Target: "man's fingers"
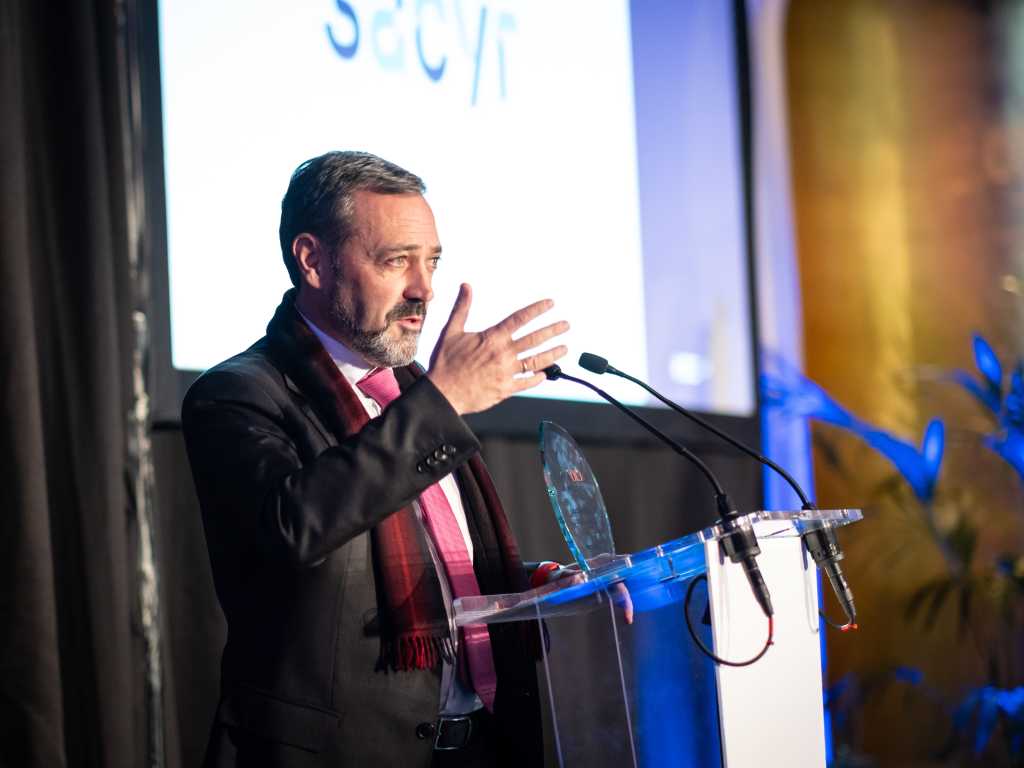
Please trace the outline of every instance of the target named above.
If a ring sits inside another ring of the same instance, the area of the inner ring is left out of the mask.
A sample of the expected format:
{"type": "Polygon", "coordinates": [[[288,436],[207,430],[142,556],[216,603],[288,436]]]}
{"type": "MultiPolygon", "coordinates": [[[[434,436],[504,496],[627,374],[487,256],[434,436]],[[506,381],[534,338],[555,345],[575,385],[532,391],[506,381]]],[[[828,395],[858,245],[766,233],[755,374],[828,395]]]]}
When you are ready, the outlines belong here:
{"type": "Polygon", "coordinates": [[[513,313],[493,327],[496,329],[511,334],[545,312],[549,311],[554,306],[554,302],[548,298],[534,303],[513,313]]]}
{"type": "Polygon", "coordinates": [[[525,376],[520,378],[514,379],[512,384],[513,394],[527,390],[537,386],[547,380],[547,376],[542,372],[538,372],[528,377],[525,376]]]}
{"type": "Polygon", "coordinates": [[[632,624],[634,619],[634,609],[630,593],[624,583],[621,582],[614,585],[613,589],[615,602],[621,605],[623,609],[624,619],[626,624],[632,624]]]}
{"type": "Polygon", "coordinates": [[[523,358],[518,361],[521,370],[525,371],[539,372],[561,358],[568,354],[568,348],[564,345],[560,345],[551,349],[541,353],[523,358]]]}
{"type": "Polygon", "coordinates": [[[472,291],[471,286],[467,283],[460,284],[460,289],[447,322],[441,334],[442,338],[446,336],[451,332],[457,332],[461,333],[464,329],[467,320],[472,298],[472,291]]]}
{"type": "Polygon", "coordinates": [[[518,353],[531,349],[538,346],[553,337],[566,333],[569,329],[569,324],[565,321],[560,321],[528,334],[518,339],[513,342],[513,349],[518,353]]]}

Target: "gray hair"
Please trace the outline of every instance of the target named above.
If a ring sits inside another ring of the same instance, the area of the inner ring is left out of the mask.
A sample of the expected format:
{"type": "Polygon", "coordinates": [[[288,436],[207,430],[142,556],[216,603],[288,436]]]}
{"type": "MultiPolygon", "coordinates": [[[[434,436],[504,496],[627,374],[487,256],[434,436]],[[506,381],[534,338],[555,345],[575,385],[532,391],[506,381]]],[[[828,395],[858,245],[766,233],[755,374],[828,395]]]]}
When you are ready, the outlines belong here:
{"type": "Polygon", "coordinates": [[[279,235],[283,258],[293,284],[298,286],[301,276],[292,252],[292,243],[297,235],[306,232],[320,238],[335,254],[353,233],[354,192],[362,190],[383,194],[423,194],[425,186],[421,178],[395,164],[367,152],[347,151],[333,151],[303,162],[294,171],[282,202],[279,235]]]}

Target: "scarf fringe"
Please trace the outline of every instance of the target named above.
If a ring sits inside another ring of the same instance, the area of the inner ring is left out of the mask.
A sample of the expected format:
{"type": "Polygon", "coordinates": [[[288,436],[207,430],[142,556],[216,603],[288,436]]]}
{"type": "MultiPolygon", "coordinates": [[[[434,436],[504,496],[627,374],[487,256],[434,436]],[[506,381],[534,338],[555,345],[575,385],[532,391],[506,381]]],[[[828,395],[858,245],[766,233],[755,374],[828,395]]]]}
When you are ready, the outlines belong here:
{"type": "Polygon", "coordinates": [[[446,636],[433,636],[418,633],[404,635],[396,639],[381,639],[380,652],[375,668],[377,672],[394,672],[439,668],[442,661],[452,664],[455,658],[454,648],[451,639],[446,636]]]}

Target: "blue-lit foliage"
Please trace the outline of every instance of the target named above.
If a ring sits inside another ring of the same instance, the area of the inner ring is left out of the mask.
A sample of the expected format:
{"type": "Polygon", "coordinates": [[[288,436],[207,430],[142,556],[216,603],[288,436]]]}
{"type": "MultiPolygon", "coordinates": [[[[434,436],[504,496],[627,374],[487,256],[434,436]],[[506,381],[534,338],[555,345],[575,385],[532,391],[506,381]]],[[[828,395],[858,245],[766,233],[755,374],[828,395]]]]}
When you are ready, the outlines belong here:
{"type": "Polygon", "coordinates": [[[814,419],[840,427],[858,436],[892,463],[912,488],[915,495],[925,503],[933,498],[944,452],[945,432],[943,421],[935,418],[926,427],[920,448],[856,417],[827,394],[821,387],[781,360],[772,360],[771,371],[762,374],[761,385],[764,406],[779,408],[791,416],[814,419]]]}
{"type": "Polygon", "coordinates": [[[998,415],[1002,398],[1001,394],[1002,386],[1002,366],[997,356],[987,341],[977,333],[973,338],[976,365],[982,376],[981,382],[968,373],[961,371],[956,372],[957,380],[974,395],[991,411],[998,415]]]}
{"type": "MultiPolygon", "coordinates": [[[[989,759],[995,733],[1003,740],[1005,752],[1014,761],[1024,760],[1024,690],[1008,672],[1015,667],[1004,664],[1020,641],[1020,618],[1024,604],[1024,555],[1009,550],[982,557],[978,545],[981,529],[963,488],[946,489],[940,501],[937,487],[944,455],[946,427],[942,419],[934,418],[927,424],[919,446],[859,418],[784,360],[768,355],[761,382],[763,407],[795,418],[818,420],[854,435],[889,461],[914,495],[907,494],[898,481],[876,485],[873,500],[882,508],[915,509],[928,536],[900,545],[905,549],[927,539],[942,555],[947,570],[912,587],[904,601],[904,619],[916,623],[925,632],[937,631],[939,614],[952,607],[955,629],[961,639],[967,637],[974,616],[987,615],[1007,645],[996,639],[990,648],[979,647],[989,671],[984,685],[972,687],[955,702],[927,680],[919,668],[907,666],[891,667],[862,675],[847,674],[826,690],[825,703],[838,730],[854,731],[849,721],[896,683],[949,716],[950,740],[938,748],[947,758],[959,742],[964,759],[989,759]]],[[[944,380],[954,382],[978,402],[992,426],[976,435],[980,443],[1005,461],[1019,480],[1024,481],[1024,361],[1007,367],[985,338],[976,334],[972,339],[976,372],[952,371],[944,380]]],[[[823,439],[824,456],[842,465],[823,439]]]]}
{"type": "Polygon", "coordinates": [[[983,444],[1001,457],[1014,469],[1020,478],[1024,481],[1024,364],[1019,360],[1009,379],[1008,386],[1003,390],[1003,366],[990,344],[981,336],[976,334],[973,338],[975,361],[980,378],[964,371],[955,371],[952,378],[971,394],[983,407],[995,422],[996,430],[983,438],[983,444]]]}
{"type": "MultiPolygon", "coordinates": [[[[859,437],[889,460],[906,480],[920,501],[928,502],[933,498],[944,452],[945,430],[942,419],[933,419],[927,426],[919,448],[854,416],[816,384],[780,358],[767,357],[766,371],[760,380],[764,407],[777,408],[794,417],[811,418],[848,430],[859,437]]],[[[978,376],[964,371],[953,371],[952,378],[978,401],[994,420],[996,429],[983,437],[982,442],[1011,466],[1024,481],[1024,362],[1018,361],[1004,390],[1003,365],[989,343],[977,333],[972,339],[978,376]]]]}
{"type": "Polygon", "coordinates": [[[1017,687],[1010,689],[1003,689],[992,686],[984,686],[972,690],[961,702],[954,713],[954,722],[958,730],[966,734],[971,740],[974,754],[979,757],[988,745],[998,721],[1001,716],[1010,741],[1010,753],[1018,756],[1024,743],[1024,687],[1017,687]]]}
{"type": "MultiPolygon", "coordinates": [[[[947,713],[953,725],[954,733],[969,745],[969,750],[976,758],[981,756],[989,746],[996,728],[1000,723],[1009,743],[1010,755],[1020,755],[1024,746],[1024,687],[1002,688],[990,685],[972,688],[954,705],[934,686],[928,682],[921,669],[909,666],[898,666],[876,674],[862,677],[852,674],[845,675],[825,690],[825,706],[831,710],[837,726],[845,727],[850,717],[891,688],[894,684],[907,686],[932,705],[947,713]]],[[[940,738],[936,743],[936,752],[947,752],[949,744],[943,746],[940,738]]]]}

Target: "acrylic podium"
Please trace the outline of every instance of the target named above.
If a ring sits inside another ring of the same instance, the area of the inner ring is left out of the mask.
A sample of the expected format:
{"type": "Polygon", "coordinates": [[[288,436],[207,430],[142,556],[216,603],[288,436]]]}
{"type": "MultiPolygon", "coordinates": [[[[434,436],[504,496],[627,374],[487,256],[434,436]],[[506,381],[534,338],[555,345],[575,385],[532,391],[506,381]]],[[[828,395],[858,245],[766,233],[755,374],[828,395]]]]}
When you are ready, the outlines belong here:
{"type": "Polygon", "coordinates": [[[457,625],[534,620],[543,639],[541,695],[550,711],[549,755],[556,765],[569,767],[680,766],[747,768],[825,766],[825,753],[817,574],[798,537],[815,527],[844,525],[862,518],[857,509],[751,513],[740,524],[753,527],[763,553],[757,558],[775,606],[773,643],[756,663],[740,667],[717,665],[698,649],[697,639],[721,658],[742,662],[758,655],[768,638],[768,622],[752,596],[742,569],[720,555],[719,539],[723,531],[716,526],[628,556],[616,553],[598,484],[574,440],[558,426],[545,421],[541,431],[545,482],[561,529],[581,571],[574,584],[563,581],[523,593],[457,599],[454,620],[457,625]],[[635,621],[625,625],[622,603],[625,593],[633,603],[635,621]]]}

